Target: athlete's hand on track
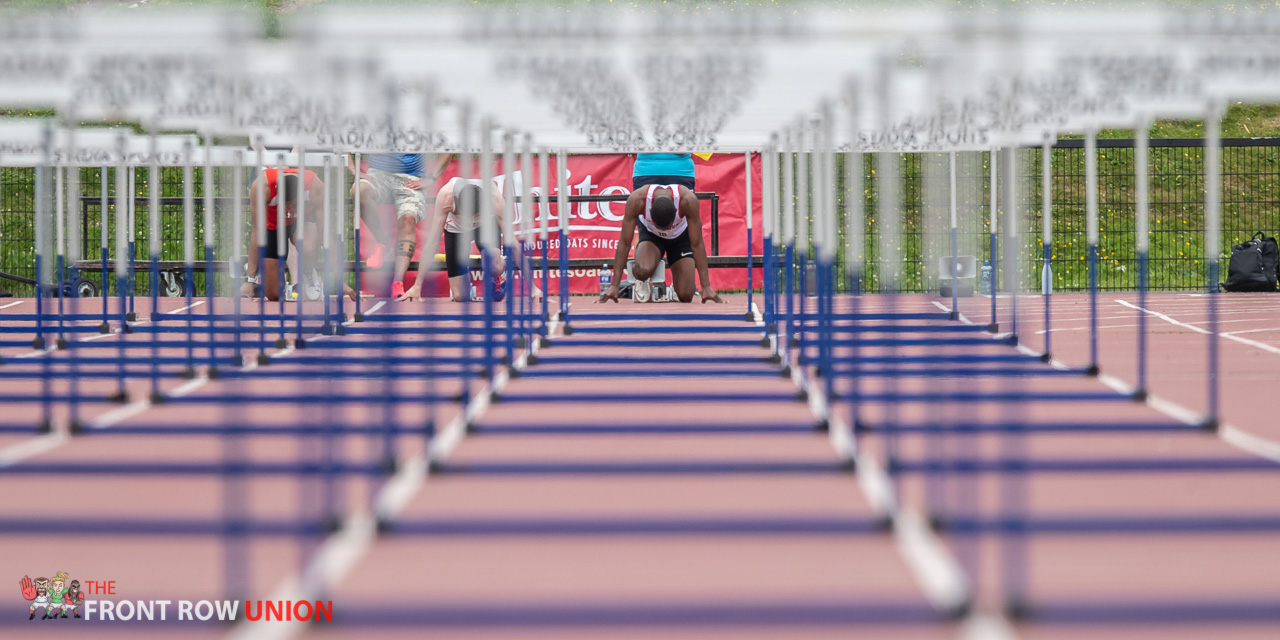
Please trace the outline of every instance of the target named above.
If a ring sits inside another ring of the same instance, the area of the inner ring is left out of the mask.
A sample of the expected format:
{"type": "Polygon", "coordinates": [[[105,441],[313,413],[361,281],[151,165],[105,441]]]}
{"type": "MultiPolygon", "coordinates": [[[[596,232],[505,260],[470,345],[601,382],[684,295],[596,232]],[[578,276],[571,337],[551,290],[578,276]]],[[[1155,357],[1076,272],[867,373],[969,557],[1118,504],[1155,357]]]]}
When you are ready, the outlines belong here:
{"type": "Polygon", "coordinates": [[[717,292],[713,289],[709,288],[701,292],[701,302],[704,304],[709,301],[713,301],[717,303],[723,303],[717,292]]]}
{"type": "Polygon", "coordinates": [[[250,298],[255,297],[256,287],[254,283],[245,282],[241,284],[239,291],[240,297],[250,298]]]}
{"type": "Polygon", "coordinates": [[[414,301],[423,299],[421,286],[415,282],[415,285],[409,288],[401,297],[397,298],[397,301],[414,301]]]}
{"type": "Polygon", "coordinates": [[[355,291],[349,286],[344,283],[344,295],[354,301],[358,300],[357,299],[355,291]]]}
{"type": "Polygon", "coordinates": [[[413,190],[417,190],[421,189],[423,183],[421,179],[417,178],[413,178],[405,181],[404,186],[405,188],[413,190]]]}
{"type": "Polygon", "coordinates": [[[619,295],[619,287],[617,284],[613,284],[603,293],[602,293],[596,303],[603,303],[611,300],[617,303],[619,295]]]}
{"type": "Polygon", "coordinates": [[[37,590],[29,576],[24,576],[19,583],[19,585],[23,598],[27,600],[34,600],[37,596],[37,590]]]}

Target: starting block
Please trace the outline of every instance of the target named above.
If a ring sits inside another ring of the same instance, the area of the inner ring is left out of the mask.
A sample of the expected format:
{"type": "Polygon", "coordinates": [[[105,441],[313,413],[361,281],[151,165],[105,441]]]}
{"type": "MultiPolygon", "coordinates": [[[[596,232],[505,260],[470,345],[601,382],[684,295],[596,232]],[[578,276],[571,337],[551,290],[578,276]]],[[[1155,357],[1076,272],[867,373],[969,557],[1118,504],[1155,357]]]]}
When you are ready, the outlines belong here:
{"type": "Polygon", "coordinates": [[[669,301],[672,290],[666,285],[666,268],[665,259],[661,259],[651,277],[644,281],[638,281],[633,275],[634,259],[628,259],[626,267],[626,276],[628,281],[632,282],[632,300],[637,303],[660,302],[669,301]]]}

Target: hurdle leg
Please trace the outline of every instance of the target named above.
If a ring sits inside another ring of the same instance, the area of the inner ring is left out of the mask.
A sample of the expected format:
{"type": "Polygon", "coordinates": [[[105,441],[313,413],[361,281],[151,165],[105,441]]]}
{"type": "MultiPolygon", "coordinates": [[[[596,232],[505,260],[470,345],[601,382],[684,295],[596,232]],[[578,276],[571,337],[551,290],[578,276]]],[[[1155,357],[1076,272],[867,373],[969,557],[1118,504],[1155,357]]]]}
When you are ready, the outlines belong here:
{"type": "Polygon", "coordinates": [[[1137,292],[1138,309],[1136,313],[1137,327],[1137,350],[1135,399],[1145,400],[1147,396],[1147,348],[1148,344],[1146,302],[1149,283],[1149,192],[1150,188],[1149,167],[1149,139],[1150,121],[1143,117],[1135,128],[1135,165],[1137,260],[1138,265],[1137,292]]]}

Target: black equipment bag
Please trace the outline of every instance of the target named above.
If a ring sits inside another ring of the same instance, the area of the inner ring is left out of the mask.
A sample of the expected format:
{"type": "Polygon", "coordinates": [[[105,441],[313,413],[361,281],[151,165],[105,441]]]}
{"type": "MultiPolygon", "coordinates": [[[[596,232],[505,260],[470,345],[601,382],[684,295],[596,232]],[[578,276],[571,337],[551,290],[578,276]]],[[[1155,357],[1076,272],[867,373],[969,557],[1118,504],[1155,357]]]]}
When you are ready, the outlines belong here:
{"type": "Polygon", "coordinates": [[[1278,268],[1280,268],[1280,249],[1275,238],[1265,236],[1264,232],[1258,232],[1248,241],[1233,247],[1229,260],[1227,281],[1223,285],[1227,291],[1244,292],[1274,292],[1277,288],[1278,268]]]}

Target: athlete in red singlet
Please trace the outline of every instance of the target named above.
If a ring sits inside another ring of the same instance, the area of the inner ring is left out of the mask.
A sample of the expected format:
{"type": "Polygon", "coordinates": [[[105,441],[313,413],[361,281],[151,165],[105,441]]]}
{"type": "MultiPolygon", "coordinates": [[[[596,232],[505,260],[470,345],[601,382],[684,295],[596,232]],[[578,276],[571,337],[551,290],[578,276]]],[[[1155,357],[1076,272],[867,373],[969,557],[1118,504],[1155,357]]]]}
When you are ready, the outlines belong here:
{"type": "Polygon", "coordinates": [[[709,301],[722,302],[710,281],[697,196],[690,190],[682,186],[650,184],[633,191],[626,202],[619,243],[615,255],[612,284],[599,298],[600,303],[609,300],[617,301],[620,284],[638,222],[640,226],[632,274],[638,281],[647,281],[653,274],[664,255],[673,275],[673,287],[679,300],[686,303],[691,302],[695,293],[695,271],[702,284],[701,297],[703,303],[709,301]]]}
{"type": "MultiPolygon", "coordinates": [[[[305,171],[300,190],[297,169],[284,169],[283,185],[280,189],[281,178],[279,169],[269,168],[261,172],[249,188],[249,198],[251,205],[251,233],[248,254],[247,278],[251,280],[259,274],[258,227],[259,211],[262,211],[267,232],[262,270],[262,292],[270,301],[278,300],[280,287],[278,260],[288,258],[288,245],[295,242],[297,212],[300,197],[305,202],[307,227],[302,248],[308,270],[320,264],[321,257],[318,251],[321,227],[316,223],[324,216],[324,183],[310,170],[305,171]],[[278,232],[280,222],[278,218],[281,207],[283,212],[286,241],[282,247],[279,243],[278,232]]],[[[240,292],[242,296],[253,296],[254,282],[243,283],[240,292]]],[[[354,299],[354,292],[344,284],[344,291],[354,299]]]]}

